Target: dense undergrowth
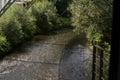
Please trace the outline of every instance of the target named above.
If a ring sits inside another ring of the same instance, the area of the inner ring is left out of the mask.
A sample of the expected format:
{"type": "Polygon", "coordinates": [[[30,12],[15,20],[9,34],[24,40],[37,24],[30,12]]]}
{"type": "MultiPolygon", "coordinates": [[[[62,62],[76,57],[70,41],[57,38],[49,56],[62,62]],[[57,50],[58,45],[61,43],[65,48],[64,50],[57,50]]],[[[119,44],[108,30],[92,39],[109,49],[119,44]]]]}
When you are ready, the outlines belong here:
{"type": "Polygon", "coordinates": [[[49,33],[62,28],[69,27],[70,22],[69,18],[65,18],[61,17],[57,13],[58,10],[56,8],[53,1],[45,0],[37,0],[31,8],[27,9],[25,8],[21,5],[17,4],[13,4],[5,13],[1,18],[0,16],[0,54],[4,54],[8,52],[16,46],[21,43],[25,41],[33,36],[37,34],[49,34],[49,33]]]}

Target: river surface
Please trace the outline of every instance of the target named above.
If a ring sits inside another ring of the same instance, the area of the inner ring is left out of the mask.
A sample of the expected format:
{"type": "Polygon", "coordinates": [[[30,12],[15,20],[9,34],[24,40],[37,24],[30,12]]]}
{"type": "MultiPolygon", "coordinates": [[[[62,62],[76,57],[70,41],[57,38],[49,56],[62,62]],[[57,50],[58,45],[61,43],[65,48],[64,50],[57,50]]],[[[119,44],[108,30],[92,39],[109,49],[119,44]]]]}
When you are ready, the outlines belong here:
{"type": "Polygon", "coordinates": [[[47,35],[40,35],[36,36],[31,40],[25,43],[19,47],[17,48],[8,55],[6,56],[1,60],[0,61],[0,80],[91,80],[91,76],[90,72],[91,68],[91,50],[88,48],[87,41],[84,34],[80,35],[75,34],[72,30],[64,29],[65,30],[58,31],[57,34],[47,35]]]}

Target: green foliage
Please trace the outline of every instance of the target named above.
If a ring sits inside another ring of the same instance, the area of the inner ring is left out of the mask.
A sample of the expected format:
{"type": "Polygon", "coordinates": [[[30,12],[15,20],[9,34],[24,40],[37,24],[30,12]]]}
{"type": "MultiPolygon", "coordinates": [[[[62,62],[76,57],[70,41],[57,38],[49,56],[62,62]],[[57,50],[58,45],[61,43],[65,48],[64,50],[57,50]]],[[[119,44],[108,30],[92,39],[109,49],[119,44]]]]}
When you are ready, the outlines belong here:
{"type": "Polygon", "coordinates": [[[15,14],[13,14],[18,22],[21,24],[22,31],[24,34],[23,33],[24,38],[28,38],[34,35],[36,31],[36,27],[34,21],[35,23],[35,19],[31,13],[31,12],[29,9],[28,11],[24,8],[18,5],[15,5],[11,8],[14,8],[13,13],[15,14]]]}
{"type": "Polygon", "coordinates": [[[2,17],[0,21],[0,26],[2,29],[4,37],[5,35],[7,40],[11,45],[15,45],[20,42],[23,36],[23,34],[22,30],[21,25],[15,18],[16,17],[11,15],[9,16],[6,15],[7,13],[3,16],[2,17]]]}
{"type": "Polygon", "coordinates": [[[62,28],[69,27],[71,26],[70,21],[70,20],[71,19],[67,18],[58,17],[56,20],[56,28],[58,29],[62,28]]]}
{"type": "Polygon", "coordinates": [[[49,0],[42,0],[37,2],[36,2],[32,8],[33,15],[35,16],[36,20],[36,24],[37,26],[39,31],[44,32],[49,32],[51,29],[52,31],[52,29],[54,26],[55,20],[57,16],[56,12],[56,8],[55,8],[53,3],[48,1],[49,0]]]}
{"type": "Polygon", "coordinates": [[[8,52],[10,48],[9,44],[6,39],[2,34],[2,31],[0,29],[0,55],[3,53],[7,52],[7,50],[8,52]]]}
{"type": "Polygon", "coordinates": [[[23,31],[22,33],[21,27],[17,20],[11,20],[5,23],[2,23],[3,26],[2,27],[4,34],[6,37],[8,42],[9,42],[14,45],[15,44],[19,43],[21,40],[23,36],[23,31]]]}
{"type": "Polygon", "coordinates": [[[28,12],[26,9],[19,5],[14,4],[14,5],[9,8],[6,12],[0,19],[0,29],[2,32],[0,35],[0,52],[8,52],[9,49],[15,46],[28,38],[29,38],[35,34],[36,30],[36,26],[34,25],[35,19],[32,15],[29,9],[28,12]]]}
{"type": "MultiPolygon", "coordinates": [[[[37,1],[32,8],[33,15],[34,15],[36,19],[36,22],[38,33],[44,32],[42,33],[47,33],[51,31],[55,31],[54,30],[70,26],[70,19],[66,18],[64,18],[58,14],[57,15],[58,10],[56,5],[59,1],[55,0],[39,0],[41,1],[38,0],[37,1]]],[[[66,4],[62,4],[62,5],[66,6],[66,4]]],[[[61,7],[60,9],[62,9],[61,7]]]]}
{"type": "Polygon", "coordinates": [[[88,38],[90,42],[94,42],[99,44],[103,43],[104,44],[105,42],[110,43],[111,39],[111,32],[112,28],[111,30],[112,26],[111,28],[112,24],[111,25],[112,21],[112,7],[108,5],[108,3],[112,3],[111,0],[108,0],[108,2],[104,2],[104,0],[96,0],[100,2],[99,3],[97,2],[92,1],[94,0],[73,0],[72,4],[70,6],[69,10],[71,11],[72,15],[71,22],[72,20],[72,25],[76,27],[75,28],[74,31],[78,33],[85,32],[86,32],[88,38]]]}

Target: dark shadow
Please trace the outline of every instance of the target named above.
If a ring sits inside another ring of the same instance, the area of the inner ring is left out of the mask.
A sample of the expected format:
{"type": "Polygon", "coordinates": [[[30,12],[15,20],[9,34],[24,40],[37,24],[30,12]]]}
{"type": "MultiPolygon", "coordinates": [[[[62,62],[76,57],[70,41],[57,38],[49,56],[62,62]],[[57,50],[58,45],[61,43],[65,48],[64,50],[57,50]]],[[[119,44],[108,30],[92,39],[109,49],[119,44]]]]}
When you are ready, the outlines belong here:
{"type": "Polygon", "coordinates": [[[68,18],[71,16],[70,10],[69,12],[67,9],[69,6],[69,4],[73,1],[71,0],[58,0],[55,5],[57,10],[57,12],[60,16],[68,18]]]}
{"type": "Polygon", "coordinates": [[[84,33],[82,34],[77,36],[72,39],[66,46],[63,51],[63,55],[61,57],[59,67],[59,80],[86,80],[83,78],[87,77],[88,77],[87,71],[86,73],[85,70],[86,72],[85,68],[82,67],[85,66],[83,62],[85,61],[83,61],[84,59],[84,52],[86,45],[88,41],[85,34],[84,33]]]}

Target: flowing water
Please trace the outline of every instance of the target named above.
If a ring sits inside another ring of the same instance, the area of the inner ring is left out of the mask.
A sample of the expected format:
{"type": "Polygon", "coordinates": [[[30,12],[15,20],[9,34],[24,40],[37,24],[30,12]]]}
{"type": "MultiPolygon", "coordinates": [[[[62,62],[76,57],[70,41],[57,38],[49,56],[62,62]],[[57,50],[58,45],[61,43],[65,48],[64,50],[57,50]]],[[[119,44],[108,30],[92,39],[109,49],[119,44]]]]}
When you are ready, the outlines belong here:
{"type": "Polygon", "coordinates": [[[25,43],[19,47],[17,48],[8,55],[3,58],[0,62],[0,80],[91,80],[91,75],[89,74],[91,69],[91,52],[89,48],[87,46],[89,45],[86,45],[87,41],[84,34],[80,35],[75,34],[72,30],[66,29],[64,30],[58,31],[57,34],[47,35],[40,35],[36,36],[31,40],[25,43]]]}

